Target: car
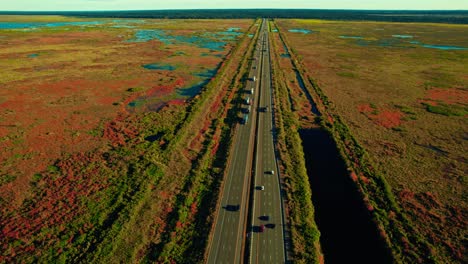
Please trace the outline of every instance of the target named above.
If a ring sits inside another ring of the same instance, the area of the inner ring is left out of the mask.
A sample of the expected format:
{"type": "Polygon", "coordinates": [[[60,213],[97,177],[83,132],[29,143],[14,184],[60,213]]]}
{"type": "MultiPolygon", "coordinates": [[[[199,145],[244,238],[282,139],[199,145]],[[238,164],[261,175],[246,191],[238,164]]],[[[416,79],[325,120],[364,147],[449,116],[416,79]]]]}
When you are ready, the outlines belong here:
{"type": "Polygon", "coordinates": [[[270,217],[267,215],[263,215],[258,218],[262,221],[269,221],[270,217]]]}
{"type": "Polygon", "coordinates": [[[270,170],[268,171],[264,172],[267,174],[274,175],[274,170],[270,170]]]}
{"type": "Polygon", "coordinates": [[[225,208],[227,211],[239,211],[240,207],[240,205],[236,204],[238,205],[226,205],[225,208]]]}
{"type": "Polygon", "coordinates": [[[260,225],[258,230],[260,231],[258,232],[264,232],[265,228],[265,225],[262,224],[260,225]]]}
{"type": "Polygon", "coordinates": [[[261,186],[257,186],[256,189],[258,190],[262,190],[263,191],[265,189],[263,185],[261,186]]]}

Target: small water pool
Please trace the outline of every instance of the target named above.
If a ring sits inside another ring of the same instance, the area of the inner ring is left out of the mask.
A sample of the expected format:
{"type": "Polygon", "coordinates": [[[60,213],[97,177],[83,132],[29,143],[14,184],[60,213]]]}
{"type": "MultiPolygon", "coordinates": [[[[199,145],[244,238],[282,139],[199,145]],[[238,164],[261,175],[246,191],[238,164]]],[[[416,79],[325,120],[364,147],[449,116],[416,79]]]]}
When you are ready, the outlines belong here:
{"type": "Polygon", "coordinates": [[[354,36],[343,35],[339,36],[339,38],[346,39],[364,39],[364,37],[360,36],[354,36]]]}
{"type": "Polygon", "coordinates": [[[179,96],[186,97],[193,97],[198,94],[203,87],[208,84],[211,80],[216,74],[219,66],[213,69],[208,69],[204,71],[196,73],[193,74],[193,75],[201,78],[201,81],[189,87],[181,88],[182,89],[177,89],[177,93],[179,96]]]}
{"type": "Polygon", "coordinates": [[[102,24],[107,23],[104,21],[79,21],[75,22],[30,22],[26,23],[20,22],[0,22],[0,29],[28,29],[35,28],[52,27],[73,26],[93,26],[102,24]]]}
{"type": "Polygon", "coordinates": [[[287,31],[294,33],[298,33],[309,34],[313,32],[313,31],[305,29],[290,29],[287,31]]]}
{"type": "Polygon", "coordinates": [[[466,47],[455,46],[439,45],[423,44],[419,45],[422,47],[435,49],[446,50],[468,50],[468,48],[466,47]]]}
{"type": "Polygon", "coordinates": [[[228,32],[235,32],[241,30],[241,28],[237,27],[231,27],[226,30],[228,32]]]}
{"type": "Polygon", "coordinates": [[[410,39],[414,37],[411,35],[400,35],[396,34],[398,35],[392,35],[392,37],[397,38],[406,39],[410,39]]]}
{"type": "Polygon", "coordinates": [[[39,56],[39,54],[35,53],[34,54],[30,54],[26,57],[31,58],[35,58],[39,56]]]}
{"type": "Polygon", "coordinates": [[[150,64],[142,65],[143,68],[151,70],[165,70],[172,71],[176,69],[178,67],[171,65],[167,64],[154,63],[150,64]]]}
{"type": "Polygon", "coordinates": [[[133,39],[127,40],[127,42],[145,42],[153,40],[158,40],[162,42],[167,45],[181,43],[185,43],[190,44],[196,46],[200,48],[204,48],[217,51],[223,51],[227,42],[235,40],[237,36],[241,35],[242,33],[234,31],[228,29],[227,31],[219,32],[206,32],[200,35],[193,35],[189,36],[179,35],[171,35],[170,32],[163,30],[153,29],[151,30],[137,30],[133,39]]]}

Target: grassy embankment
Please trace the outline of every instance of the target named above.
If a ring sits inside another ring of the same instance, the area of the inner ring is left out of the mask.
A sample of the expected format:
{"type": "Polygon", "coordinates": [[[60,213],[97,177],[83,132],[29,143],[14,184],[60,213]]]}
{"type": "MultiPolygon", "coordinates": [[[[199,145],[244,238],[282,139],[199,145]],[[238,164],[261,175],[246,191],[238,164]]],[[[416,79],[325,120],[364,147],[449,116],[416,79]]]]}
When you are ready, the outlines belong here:
{"type": "MultiPolygon", "coordinates": [[[[209,187],[217,185],[225,162],[220,157],[215,165],[210,156],[226,149],[229,142],[228,128],[215,120],[226,114],[225,104],[229,99],[226,87],[231,81],[248,43],[248,38],[246,33],[240,45],[233,49],[219,69],[218,74],[189,105],[172,104],[157,112],[140,113],[133,116],[119,116],[102,132],[118,139],[114,147],[101,149],[91,153],[73,155],[50,166],[48,171],[35,176],[31,198],[25,202],[20,214],[13,214],[6,216],[24,222],[3,232],[9,233],[2,243],[6,248],[0,259],[1,263],[13,260],[30,262],[37,261],[77,261],[96,262],[118,260],[138,262],[143,260],[164,261],[183,258],[191,243],[178,244],[170,257],[153,255],[155,247],[171,248],[171,241],[180,238],[172,236],[173,232],[185,226],[189,227],[192,219],[205,219],[208,213],[202,209],[197,216],[198,209],[216,198],[209,187]],[[37,216],[32,224],[27,222],[33,216],[37,216]]],[[[206,238],[208,232],[202,232],[197,235],[206,238]]],[[[200,253],[192,258],[200,259],[204,253],[200,253]]],[[[203,248],[203,242],[197,246],[203,248]]]]}
{"type": "MultiPolygon", "coordinates": [[[[276,140],[281,162],[280,163],[281,173],[286,192],[286,204],[287,226],[290,231],[292,247],[291,248],[293,261],[299,263],[319,263],[323,262],[319,243],[320,233],[317,228],[314,218],[314,210],[311,198],[311,191],[305,164],[304,155],[298,130],[300,124],[294,112],[294,108],[290,93],[289,85],[281,68],[279,62],[280,60],[278,52],[271,52],[272,71],[274,95],[275,113],[275,125],[278,132],[276,140]]],[[[270,38],[271,51],[277,51],[276,42],[270,38]]]]}
{"type": "Polygon", "coordinates": [[[312,94],[318,109],[323,115],[321,122],[322,127],[328,131],[335,141],[343,159],[346,161],[351,178],[353,179],[365,202],[369,211],[372,212],[373,219],[379,228],[381,235],[387,242],[397,262],[423,262],[428,263],[442,261],[434,255],[433,248],[424,237],[416,232],[408,217],[396,201],[393,193],[389,185],[383,175],[372,162],[364,148],[358,142],[352,134],[342,118],[336,112],[332,103],[305,69],[302,61],[298,58],[296,50],[290,46],[284,34],[280,31],[281,36],[283,40],[290,49],[291,54],[294,65],[299,71],[304,78],[307,90],[312,94]]]}

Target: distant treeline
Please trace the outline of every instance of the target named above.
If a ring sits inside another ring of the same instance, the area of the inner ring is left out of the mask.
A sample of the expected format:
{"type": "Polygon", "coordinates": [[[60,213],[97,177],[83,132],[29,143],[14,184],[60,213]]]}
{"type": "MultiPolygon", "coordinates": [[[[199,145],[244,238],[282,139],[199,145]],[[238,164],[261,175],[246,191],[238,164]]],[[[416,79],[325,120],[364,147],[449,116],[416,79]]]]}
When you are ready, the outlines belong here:
{"type": "Polygon", "coordinates": [[[311,19],[344,20],[386,21],[395,22],[421,22],[444,23],[468,24],[468,10],[452,11],[400,11],[378,10],[331,10],[309,9],[201,9],[199,10],[156,10],[134,11],[62,11],[25,12],[17,11],[0,11],[0,15],[57,15],[87,17],[130,18],[168,18],[191,19],[225,19],[248,18],[302,18],[311,19]]]}

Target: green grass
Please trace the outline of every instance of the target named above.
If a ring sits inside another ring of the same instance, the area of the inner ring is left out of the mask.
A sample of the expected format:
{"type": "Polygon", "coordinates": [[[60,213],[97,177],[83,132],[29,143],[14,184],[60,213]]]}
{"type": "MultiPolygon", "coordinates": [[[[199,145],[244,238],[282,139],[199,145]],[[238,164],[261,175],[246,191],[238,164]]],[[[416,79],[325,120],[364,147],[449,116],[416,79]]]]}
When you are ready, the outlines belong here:
{"type": "Polygon", "coordinates": [[[466,107],[461,106],[457,105],[451,105],[439,103],[439,104],[435,105],[427,104],[423,104],[428,112],[445,116],[464,116],[468,115],[468,108],[466,107]]]}
{"type": "Polygon", "coordinates": [[[12,175],[1,175],[0,178],[0,186],[2,186],[6,184],[14,181],[17,177],[12,175]]]}
{"type": "MultiPolygon", "coordinates": [[[[301,141],[298,130],[300,126],[290,98],[290,91],[285,73],[278,63],[279,57],[275,54],[272,60],[272,68],[274,79],[274,97],[275,103],[278,107],[275,108],[275,126],[278,130],[277,138],[278,142],[277,147],[280,154],[281,166],[285,167],[282,173],[287,195],[286,199],[289,213],[287,223],[288,229],[290,229],[291,237],[293,261],[296,263],[320,263],[321,253],[319,242],[320,238],[320,233],[314,220],[314,209],[311,198],[311,190],[309,184],[301,141]]],[[[277,51],[277,43],[271,40],[272,49],[277,51]]]]}

